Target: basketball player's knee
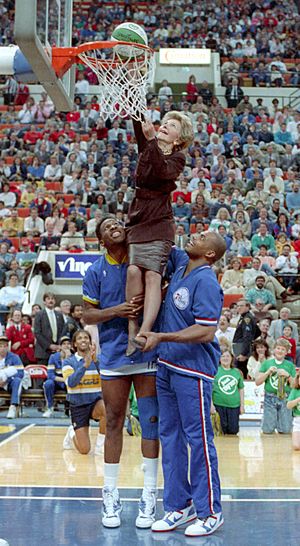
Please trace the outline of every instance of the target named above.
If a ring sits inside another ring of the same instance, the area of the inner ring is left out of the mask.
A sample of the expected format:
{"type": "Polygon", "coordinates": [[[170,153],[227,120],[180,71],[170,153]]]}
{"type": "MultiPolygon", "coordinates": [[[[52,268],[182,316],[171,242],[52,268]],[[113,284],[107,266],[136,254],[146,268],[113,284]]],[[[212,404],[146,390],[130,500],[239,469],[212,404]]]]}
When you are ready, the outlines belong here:
{"type": "Polygon", "coordinates": [[[116,433],[117,432],[122,431],[124,424],[125,416],[123,412],[115,411],[112,410],[108,408],[106,408],[106,432],[108,435],[112,433],[116,433]]]}
{"type": "Polygon", "coordinates": [[[156,396],[149,396],[147,397],[138,398],[137,401],[139,416],[142,432],[142,438],[146,440],[158,440],[158,404],[156,396]]]}

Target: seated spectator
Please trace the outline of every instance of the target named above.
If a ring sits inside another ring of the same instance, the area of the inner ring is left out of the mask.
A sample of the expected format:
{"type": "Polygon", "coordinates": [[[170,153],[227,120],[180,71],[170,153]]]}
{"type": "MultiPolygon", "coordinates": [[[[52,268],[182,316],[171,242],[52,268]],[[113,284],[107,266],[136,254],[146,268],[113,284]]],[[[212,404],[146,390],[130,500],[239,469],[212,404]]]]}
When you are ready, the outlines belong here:
{"type": "Polygon", "coordinates": [[[28,183],[30,184],[26,184],[25,189],[22,191],[19,206],[22,207],[28,208],[33,203],[36,196],[36,184],[32,184],[28,183]]]}
{"type": "Polygon", "coordinates": [[[224,337],[231,343],[232,343],[234,335],[236,328],[232,327],[229,322],[228,318],[224,315],[222,315],[219,320],[218,327],[218,328],[215,334],[218,340],[220,340],[221,336],[223,339],[224,337]]]}
{"type": "Polygon", "coordinates": [[[16,206],[17,198],[16,200],[16,195],[14,192],[10,191],[10,186],[9,182],[4,181],[2,185],[2,191],[0,194],[0,200],[4,203],[5,207],[10,209],[16,206]]]}
{"type": "MultiPolygon", "coordinates": [[[[296,214],[295,217],[294,222],[292,226],[292,238],[297,239],[299,238],[300,234],[300,213],[298,214],[296,214]]],[[[298,253],[298,257],[300,257],[299,251],[298,253]]]]}
{"type": "Polygon", "coordinates": [[[43,233],[41,235],[40,243],[40,247],[41,249],[52,250],[58,250],[60,246],[61,236],[60,234],[56,234],[54,233],[54,229],[55,229],[53,224],[49,223],[48,226],[47,230],[43,233]]]}
{"type": "Polygon", "coordinates": [[[43,386],[47,407],[46,411],[43,413],[43,417],[48,418],[53,416],[54,410],[54,396],[57,391],[61,391],[66,392],[66,387],[64,379],[62,375],[62,362],[71,355],[71,342],[68,336],[62,336],[60,339],[60,350],[50,356],[47,367],[47,379],[44,383],[43,386]]]}
{"type": "Polygon", "coordinates": [[[18,284],[20,285],[24,285],[25,273],[24,269],[21,268],[17,259],[13,257],[9,265],[9,269],[5,272],[5,286],[9,286],[9,278],[11,273],[13,272],[17,274],[18,278],[18,284]]]}
{"type": "Polygon", "coordinates": [[[9,248],[7,243],[4,242],[0,244],[0,285],[2,286],[4,282],[6,273],[9,270],[11,262],[13,258],[12,253],[11,255],[8,251],[9,248]]]}
{"type": "Polygon", "coordinates": [[[283,246],[282,254],[276,259],[275,270],[281,277],[283,285],[290,291],[294,291],[297,279],[298,267],[298,260],[294,253],[291,252],[291,247],[288,243],[283,246]]]}
{"type": "Polygon", "coordinates": [[[243,279],[243,273],[241,261],[237,258],[232,258],[230,262],[230,266],[225,271],[223,275],[220,283],[222,288],[223,288],[224,294],[244,294],[243,279]]]}
{"type": "Polygon", "coordinates": [[[18,210],[16,209],[11,209],[11,215],[3,221],[3,230],[7,230],[9,237],[14,237],[21,236],[24,230],[24,219],[18,216],[18,210]]]}
{"type": "Polygon", "coordinates": [[[87,223],[87,236],[90,237],[96,237],[96,228],[98,224],[101,220],[103,218],[103,214],[100,209],[96,209],[94,212],[94,217],[90,219],[87,223]]]}
{"type": "Polygon", "coordinates": [[[27,168],[26,164],[22,161],[20,157],[15,157],[15,158],[11,167],[10,168],[10,173],[9,180],[13,181],[14,180],[23,180],[23,181],[27,179],[27,168]]]}
{"type": "Polygon", "coordinates": [[[189,226],[191,214],[191,208],[190,204],[186,203],[184,197],[180,195],[178,195],[176,202],[177,203],[173,205],[173,210],[174,218],[175,222],[183,224],[185,228],[186,233],[189,233],[189,226]]]}
{"type": "Polygon", "coordinates": [[[230,223],[231,225],[230,219],[230,215],[229,211],[225,208],[221,207],[218,211],[215,218],[212,220],[209,226],[209,231],[214,231],[218,232],[219,226],[223,225],[227,233],[229,233],[230,223]]]}
{"type": "Polygon", "coordinates": [[[231,222],[230,231],[232,233],[234,233],[237,229],[241,229],[246,237],[250,237],[251,233],[251,226],[249,217],[247,213],[243,210],[238,210],[233,216],[233,221],[231,222]]]}
{"type": "Polygon", "coordinates": [[[248,240],[246,236],[243,232],[243,230],[239,228],[236,228],[233,234],[232,245],[231,243],[230,250],[230,255],[237,256],[237,257],[250,256],[251,254],[251,241],[248,240]]]}
{"type": "Polygon", "coordinates": [[[26,236],[30,235],[34,237],[38,237],[43,233],[44,229],[44,220],[38,216],[38,210],[36,207],[32,207],[30,211],[30,216],[24,219],[24,232],[26,236]]]}
{"type": "Polygon", "coordinates": [[[280,128],[281,129],[274,134],[274,139],[275,143],[283,146],[287,144],[293,145],[293,139],[291,133],[287,131],[287,127],[286,123],[282,123],[280,127],[280,128]]]}
{"type": "Polygon", "coordinates": [[[44,173],[44,177],[46,181],[60,181],[62,177],[62,171],[61,166],[58,162],[56,155],[52,155],[50,159],[50,163],[46,165],[44,173]]]}
{"type": "Polygon", "coordinates": [[[189,237],[186,233],[184,224],[179,223],[179,224],[176,225],[175,236],[174,242],[177,247],[184,250],[187,242],[188,242],[189,238],[189,237]]]}
{"type": "Polygon", "coordinates": [[[42,165],[38,157],[34,157],[31,165],[28,166],[27,171],[27,178],[32,181],[45,179],[44,178],[45,169],[45,165],[42,165]]]}
{"type": "Polygon", "coordinates": [[[33,203],[29,206],[32,208],[37,208],[38,212],[38,216],[44,220],[49,216],[51,215],[51,211],[52,207],[50,201],[45,198],[45,190],[41,189],[39,189],[37,193],[37,196],[33,203]]]}
{"type": "Polygon", "coordinates": [[[282,307],[279,313],[279,317],[277,320],[273,320],[270,327],[269,331],[269,335],[276,340],[283,335],[283,330],[285,325],[289,324],[292,329],[292,336],[296,341],[297,345],[299,341],[299,336],[297,323],[290,320],[291,310],[287,307],[282,307]]]}
{"type": "Polygon", "coordinates": [[[279,254],[279,256],[283,253],[283,249],[285,245],[290,243],[290,242],[286,234],[284,233],[279,233],[275,242],[276,250],[278,256],[279,254]]]}
{"type": "Polygon", "coordinates": [[[287,193],[286,196],[286,206],[289,212],[291,213],[295,213],[296,211],[300,211],[300,199],[299,182],[295,181],[292,186],[292,191],[287,193]]]}
{"type": "Polygon", "coordinates": [[[278,216],[278,217],[277,221],[273,224],[273,232],[275,237],[276,237],[281,233],[285,233],[288,238],[290,238],[292,232],[291,227],[287,214],[281,212],[278,216]]]}
{"type": "Polygon", "coordinates": [[[64,228],[65,224],[65,219],[64,215],[60,212],[57,206],[55,206],[52,211],[52,215],[45,219],[45,227],[46,231],[48,231],[50,224],[53,228],[53,235],[58,236],[60,236],[64,228]]]}
{"type": "Polygon", "coordinates": [[[22,238],[21,241],[21,246],[19,252],[17,252],[16,257],[17,260],[22,269],[27,269],[31,268],[37,257],[37,253],[32,251],[30,247],[30,240],[27,238],[22,238]]]}
{"type": "Polygon", "coordinates": [[[274,237],[268,233],[267,226],[265,223],[261,222],[257,233],[254,234],[251,239],[251,244],[253,255],[259,254],[258,253],[261,245],[266,245],[269,255],[276,256],[277,252],[276,253],[275,241],[274,237]]]}
{"type": "Polygon", "coordinates": [[[253,82],[253,86],[260,86],[261,84],[265,85],[270,84],[270,77],[268,69],[263,61],[260,61],[254,69],[252,73],[253,82]]]}
{"type": "Polygon", "coordinates": [[[221,155],[219,155],[217,160],[217,164],[213,165],[211,168],[211,183],[215,183],[222,184],[224,183],[227,177],[228,172],[228,168],[226,165],[225,157],[221,155]]]}
{"type": "Polygon", "coordinates": [[[60,249],[61,251],[70,250],[79,250],[77,249],[85,250],[85,243],[83,235],[76,229],[76,222],[72,221],[68,221],[68,230],[62,235],[61,240],[60,249]]]}
{"type": "Polygon", "coordinates": [[[243,91],[239,85],[238,80],[237,78],[232,78],[232,79],[230,84],[226,86],[225,97],[227,101],[227,104],[228,108],[235,108],[243,98],[244,94],[243,91]]]}
{"type": "Polygon", "coordinates": [[[70,205],[68,211],[69,216],[71,214],[75,211],[77,214],[83,217],[87,217],[87,213],[86,208],[81,205],[81,198],[80,194],[76,195],[75,195],[74,199],[70,205]]]}
{"type": "Polygon", "coordinates": [[[128,212],[129,208],[129,204],[125,201],[125,196],[123,191],[118,191],[116,195],[116,200],[109,204],[109,212],[112,214],[116,214],[117,210],[121,211],[125,216],[128,212]]]}
{"type": "Polygon", "coordinates": [[[36,362],[34,355],[34,348],[35,340],[33,332],[31,326],[27,324],[22,323],[22,314],[19,309],[15,309],[12,313],[10,321],[10,326],[6,328],[5,334],[7,338],[11,344],[11,352],[18,355],[22,361],[25,366],[36,362]]]}
{"type": "Polygon", "coordinates": [[[265,279],[263,275],[257,275],[255,282],[255,287],[250,289],[246,293],[246,299],[251,305],[251,309],[253,309],[255,304],[258,299],[263,301],[264,307],[263,305],[262,311],[266,312],[276,307],[276,301],[274,296],[271,291],[265,288],[265,279]]]}
{"type": "Polygon", "coordinates": [[[269,275],[275,275],[275,270],[274,270],[276,262],[276,260],[273,256],[269,256],[268,254],[268,250],[266,246],[267,245],[260,245],[259,251],[257,255],[258,259],[259,258],[262,270],[269,275]]]}
{"type": "Polygon", "coordinates": [[[19,356],[9,351],[9,339],[5,336],[0,336],[0,388],[6,390],[11,393],[10,406],[6,417],[12,419],[17,418],[18,408],[20,404],[21,388],[22,381],[24,374],[24,366],[19,356]]]}
{"type": "Polygon", "coordinates": [[[204,222],[208,222],[209,210],[209,208],[202,193],[197,193],[195,201],[191,206],[191,222],[192,224],[197,223],[200,221],[204,222]]]}
{"type": "Polygon", "coordinates": [[[76,226],[76,230],[82,234],[84,237],[86,234],[86,227],[87,223],[85,218],[84,218],[74,210],[72,210],[68,218],[65,223],[65,225],[63,229],[63,234],[68,230],[68,226],[69,222],[75,222],[76,226]]]}
{"type": "Polygon", "coordinates": [[[0,291],[0,322],[5,325],[4,314],[8,313],[14,309],[21,309],[22,306],[25,299],[25,287],[18,285],[18,276],[12,271],[9,278],[9,285],[1,288],[0,291]]]}

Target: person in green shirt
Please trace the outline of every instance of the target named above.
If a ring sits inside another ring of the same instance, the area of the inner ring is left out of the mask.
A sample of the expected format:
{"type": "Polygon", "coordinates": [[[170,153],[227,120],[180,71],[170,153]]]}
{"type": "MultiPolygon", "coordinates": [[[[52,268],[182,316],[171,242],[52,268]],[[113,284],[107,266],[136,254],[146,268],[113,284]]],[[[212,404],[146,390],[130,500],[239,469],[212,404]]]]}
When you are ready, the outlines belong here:
{"type": "Polygon", "coordinates": [[[236,368],[234,366],[234,357],[229,350],[225,350],[220,357],[220,364],[216,375],[214,381],[212,397],[213,405],[211,409],[212,413],[216,411],[220,415],[221,427],[224,434],[237,434],[239,431],[239,415],[244,413],[244,384],[241,372],[236,368]]]}
{"type": "Polygon", "coordinates": [[[263,362],[257,375],[255,380],[257,387],[265,382],[265,391],[262,432],[266,434],[271,434],[276,430],[280,433],[290,433],[292,428],[292,414],[291,410],[287,408],[286,400],[291,390],[296,372],[295,365],[285,358],[289,351],[291,346],[288,340],[279,337],[275,344],[273,358],[268,359],[263,362]]]}
{"type": "Polygon", "coordinates": [[[251,239],[251,244],[252,252],[253,256],[257,255],[260,250],[260,246],[262,245],[266,246],[268,255],[276,257],[277,255],[274,237],[268,233],[268,228],[265,223],[261,222],[257,233],[254,234],[251,239]]]}
{"type": "Polygon", "coordinates": [[[300,450],[300,371],[298,370],[293,386],[288,398],[287,405],[287,409],[292,410],[293,420],[292,444],[294,450],[300,450]]]}

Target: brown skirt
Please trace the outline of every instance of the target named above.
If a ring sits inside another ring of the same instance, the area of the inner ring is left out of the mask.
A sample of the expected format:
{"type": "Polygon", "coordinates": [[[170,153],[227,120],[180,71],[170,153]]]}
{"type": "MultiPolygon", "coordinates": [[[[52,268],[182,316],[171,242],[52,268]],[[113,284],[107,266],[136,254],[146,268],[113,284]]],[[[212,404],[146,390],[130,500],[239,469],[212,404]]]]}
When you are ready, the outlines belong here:
{"type": "Polygon", "coordinates": [[[145,243],[133,243],[129,244],[129,265],[135,265],[146,270],[153,271],[163,275],[167,264],[168,258],[172,248],[173,242],[158,240],[145,243]]]}

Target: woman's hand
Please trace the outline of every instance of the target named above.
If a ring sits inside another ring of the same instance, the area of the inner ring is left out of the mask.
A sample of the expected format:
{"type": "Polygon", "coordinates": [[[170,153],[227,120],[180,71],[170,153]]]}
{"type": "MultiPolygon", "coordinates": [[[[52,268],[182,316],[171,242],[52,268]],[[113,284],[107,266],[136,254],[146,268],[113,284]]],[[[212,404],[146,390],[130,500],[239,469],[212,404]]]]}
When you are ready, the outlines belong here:
{"type": "Polygon", "coordinates": [[[148,141],[153,140],[155,137],[156,133],[154,127],[152,123],[149,119],[145,119],[145,120],[142,124],[142,130],[145,137],[148,141]]]}

